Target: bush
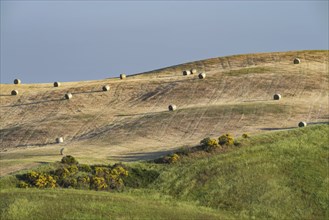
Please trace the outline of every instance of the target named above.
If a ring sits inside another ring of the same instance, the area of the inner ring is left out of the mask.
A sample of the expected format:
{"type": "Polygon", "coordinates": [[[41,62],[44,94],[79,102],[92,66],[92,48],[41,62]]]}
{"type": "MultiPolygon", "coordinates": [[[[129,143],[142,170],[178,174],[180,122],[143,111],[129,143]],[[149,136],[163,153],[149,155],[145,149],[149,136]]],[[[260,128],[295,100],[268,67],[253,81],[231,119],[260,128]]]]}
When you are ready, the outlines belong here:
{"type": "Polygon", "coordinates": [[[249,138],[250,136],[247,134],[245,133],[241,135],[243,136],[241,137],[245,138],[249,138]]]}
{"type": "Polygon", "coordinates": [[[178,154],[174,153],[175,154],[165,156],[158,159],[155,159],[154,162],[157,163],[161,163],[159,164],[165,163],[169,164],[177,162],[180,158],[180,156],[178,154]]]}
{"type": "Polygon", "coordinates": [[[108,185],[107,186],[105,179],[103,177],[99,177],[95,176],[91,178],[91,188],[96,190],[100,190],[107,189],[108,185]]]}
{"type": "Polygon", "coordinates": [[[61,161],[61,163],[66,164],[72,165],[73,164],[78,164],[78,162],[73,156],[69,155],[65,156],[64,156],[61,161]]]}
{"type": "Polygon", "coordinates": [[[29,186],[29,184],[24,181],[19,181],[18,186],[20,188],[28,188],[29,186]]]}
{"type": "Polygon", "coordinates": [[[190,148],[186,146],[185,147],[181,147],[176,153],[179,155],[181,155],[188,156],[191,152],[192,154],[192,152],[191,148],[190,148]]]}
{"type": "Polygon", "coordinates": [[[90,185],[90,176],[89,178],[88,174],[83,174],[77,177],[77,188],[82,189],[89,189],[90,185]]]}
{"type": "Polygon", "coordinates": [[[177,154],[175,153],[171,155],[170,154],[168,161],[168,163],[171,163],[169,164],[177,162],[180,158],[181,157],[177,154]]]}
{"type": "Polygon", "coordinates": [[[79,170],[77,166],[77,165],[74,164],[74,165],[67,166],[67,170],[68,170],[70,174],[74,174],[78,172],[79,170]]]}
{"type": "MultiPolygon", "coordinates": [[[[122,190],[125,186],[127,180],[129,187],[144,187],[153,182],[158,178],[159,174],[157,171],[142,169],[132,169],[120,163],[112,165],[92,165],[94,166],[72,164],[72,157],[66,157],[61,161],[65,163],[58,164],[56,170],[50,170],[46,172],[41,172],[31,171],[25,174],[17,175],[15,185],[21,188],[35,187],[40,188],[55,188],[56,186],[66,188],[86,189],[105,190],[122,190]],[[133,176],[129,176],[130,172],[132,172],[133,176]],[[84,172],[81,170],[88,171],[90,172],[84,172]],[[67,164],[68,160],[70,164],[67,164]]],[[[179,154],[173,154],[169,156],[168,163],[172,163],[180,159],[179,154]]]]}
{"type": "Polygon", "coordinates": [[[73,177],[70,177],[63,179],[61,183],[62,185],[60,186],[67,188],[76,188],[78,184],[77,179],[73,177]]]}
{"type": "Polygon", "coordinates": [[[60,180],[67,178],[69,175],[70,177],[70,171],[66,168],[68,167],[60,167],[62,168],[58,168],[54,173],[55,177],[56,175],[59,181],[60,180]]]}
{"type": "MultiPolygon", "coordinates": [[[[28,182],[31,186],[34,186],[40,188],[55,188],[56,186],[56,180],[50,175],[40,173],[34,172],[36,171],[32,171],[28,173],[27,172],[26,179],[28,182]]],[[[21,184],[22,187],[25,184],[21,184]]]]}
{"type": "Polygon", "coordinates": [[[149,170],[138,168],[131,168],[133,169],[129,169],[129,175],[122,178],[125,184],[125,186],[129,187],[138,188],[145,187],[152,183],[159,177],[160,173],[154,170],[149,170]]]}
{"type": "Polygon", "coordinates": [[[201,146],[202,150],[209,151],[211,151],[217,148],[218,147],[219,147],[218,141],[216,139],[212,139],[208,137],[200,141],[201,146]]]}
{"type": "Polygon", "coordinates": [[[109,173],[110,173],[109,168],[103,167],[94,167],[94,172],[93,172],[95,176],[101,177],[109,173]]]}
{"type": "Polygon", "coordinates": [[[78,169],[80,170],[78,171],[87,172],[91,172],[92,170],[90,166],[86,164],[79,164],[78,169]]]}
{"type": "Polygon", "coordinates": [[[226,145],[233,145],[234,143],[234,137],[230,134],[227,134],[223,135],[218,138],[218,142],[221,146],[226,145]]]}
{"type": "Polygon", "coordinates": [[[123,188],[124,187],[124,183],[122,178],[128,176],[128,170],[127,170],[122,166],[119,164],[115,164],[110,172],[105,176],[106,180],[109,185],[110,188],[113,189],[119,190],[123,188]]]}

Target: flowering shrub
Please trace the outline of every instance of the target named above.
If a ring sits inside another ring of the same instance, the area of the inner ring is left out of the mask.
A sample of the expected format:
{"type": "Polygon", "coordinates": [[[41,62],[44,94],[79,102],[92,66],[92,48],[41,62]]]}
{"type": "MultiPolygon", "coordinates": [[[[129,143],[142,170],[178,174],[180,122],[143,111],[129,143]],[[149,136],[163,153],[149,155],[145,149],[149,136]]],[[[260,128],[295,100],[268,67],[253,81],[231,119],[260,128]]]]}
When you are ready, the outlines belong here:
{"type": "MultiPolygon", "coordinates": [[[[72,157],[65,156],[62,160],[57,169],[50,171],[47,173],[40,173],[35,171],[31,171],[25,174],[16,177],[21,181],[18,182],[17,187],[24,188],[32,187],[43,188],[53,188],[57,187],[85,189],[106,190],[122,190],[125,185],[125,178],[127,178],[129,173],[129,168],[122,164],[116,164],[112,166],[108,165],[107,166],[103,165],[91,166],[80,164],[72,157]]],[[[158,173],[150,172],[144,169],[145,170],[139,170],[138,175],[136,171],[135,177],[130,179],[130,181],[139,181],[139,184],[146,184],[155,180],[159,175],[158,173]]],[[[177,155],[172,155],[171,160],[174,161],[178,160],[179,156],[177,155]]]]}
{"type": "Polygon", "coordinates": [[[200,143],[203,150],[210,151],[216,149],[218,147],[219,147],[218,141],[216,139],[212,139],[208,137],[206,138],[203,139],[203,141],[202,139],[200,143]]]}
{"type": "Polygon", "coordinates": [[[73,177],[69,177],[64,179],[61,181],[61,186],[65,188],[76,188],[78,184],[77,179],[73,177]]]}
{"type": "Polygon", "coordinates": [[[175,154],[168,155],[158,159],[154,160],[155,163],[166,163],[171,164],[177,162],[180,158],[180,156],[178,154],[174,153],[175,154]]]}
{"type": "Polygon", "coordinates": [[[175,153],[176,154],[171,154],[173,155],[169,156],[168,161],[170,164],[173,163],[177,162],[180,158],[180,156],[179,155],[175,153]]]}
{"type": "MultiPolygon", "coordinates": [[[[34,171],[32,171],[27,174],[27,180],[30,184],[39,188],[55,188],[56,186],[56,180],[51,176],[46,174],[38,173],[34,171]]],[[[22,186],[25,184],[21,183],[21,187],[22,186]]],[[[26,183],[26,184],[28,187],[28,183],[26,183]]]]}
{"type": "Polygon", "coordinates": [[[226,145],[233,145],[234,143],[234,137],[230,134],[227,134],[223,135],[218,138],[218,142],[221,146],[226,145]]]}
{"type": "Polygon", "coordinates": [[[68,177],[70,174],[70,173],[69,169],[65,167],[62,167],[60,168],[55,171],[55,175],[58,180],[60,179],[64,179],[68,177]]]}
{"type": "Polygon", "coordinates": [[[89,189],[90,185],[90,178],[89,176],[85,174],[85,175],[78,176],[77,179],[77,188],[82,189],[89,189]]]}
{"type": "Polygon", "coordinates": [[[78,165],[69,165],[71,166],[67,166],[67,170],[68,170],[70,174],[74,174],[78,172],[79,170],[77,166],[78,165]]]}
{"type": "Polygon", "coordinates": [[[95,176],[91,178],[91,188],[97,190],[102,190],[107,188],[109,186],[106,183],[105,179],[103,177],[99,177],[95,176]]]}

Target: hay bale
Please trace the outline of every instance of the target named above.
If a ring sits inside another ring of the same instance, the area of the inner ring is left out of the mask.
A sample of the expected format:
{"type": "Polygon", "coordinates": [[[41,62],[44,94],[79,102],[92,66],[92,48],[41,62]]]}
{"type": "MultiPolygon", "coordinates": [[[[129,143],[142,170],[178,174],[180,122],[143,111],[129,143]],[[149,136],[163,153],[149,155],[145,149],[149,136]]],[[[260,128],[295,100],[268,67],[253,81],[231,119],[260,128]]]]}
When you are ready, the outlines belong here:
{"type": "Polygon", "coordinates": [[[183,73],[183,75],[190,75],[191,73],[191,71],[189,70],[184,70],[183,73]]]}
{"type": "Polygon", "coordinates": [[[73,97],[71,93],[66,93],[64,97],[66,98],[64,99],[71,99],[73,97]]]}
{"type": "Polygon", "coordinates": [[[295,58],[293,62],[295,64],[300,64],[300,62],[301,62],[299,58],[295,58]]]}
{"type": "Polygon", "coordinates": [[[275,94],[273,97],[274,100],[280,100],[281,99],[281,95],[279,94],[275,94]]]}
{"type": "Polygon", "coordinates": [[[198,75],[199,79],[203,79],[207,76],[206,75],[205,73],[201,73],[198,75]]]}
{"type": "Polygon", "coordinates": [[[175,111],[177,108],[177,106],[172,104],[168,106],[169,111],[175,111]]]}
{"type": "Polygon", "coordinates": [[[196,69],[192,69],[190,70],[191,74],[197,74],[197,70],[196,69]]]}
{"type": "Polygon", "coordinates": [[[303,121],[302,121],[298,123],[298,127],[306,127],[307,125],[307,123],[303,121]]]}
{"type": "Polygon", "coordinates": [[[11,93],[11,95],[18,95],[18,91],[16,90],[12,90],[11,93]]]}
{"type": "Polygon", "coordinates": [[[106,85],[102,87],[102,90],[105,91],[109,91],[110,90],[110,86],[108,85],[106,85]]]}
{"type": "Polygon", "coordinates": [[[60,155],[64,155],[64,150],[66,149],[62,148],[60,150],[60,155]]]}
{"type": "Polygon", "coordinates": [[[64,140],[63,137],[60,137],[56,138],[56,143],[63,143],[64,140]]]}
{"type": "Polygon", "coordinates": [[[54,82],[53,86],[54,84],[54,87],[59,87],[61,85],[60,82],[54,82]]]}
{"type": "Polygon", "coordinates": [[[21,80],[19,79],[15,79],[14,82],[14,84],[21,84],[21,80]]]}
{"type": "Polygon", "coordinates": [[[126,75],[124,74],[120,74],[120,79],[126,79],[126,75]]]}

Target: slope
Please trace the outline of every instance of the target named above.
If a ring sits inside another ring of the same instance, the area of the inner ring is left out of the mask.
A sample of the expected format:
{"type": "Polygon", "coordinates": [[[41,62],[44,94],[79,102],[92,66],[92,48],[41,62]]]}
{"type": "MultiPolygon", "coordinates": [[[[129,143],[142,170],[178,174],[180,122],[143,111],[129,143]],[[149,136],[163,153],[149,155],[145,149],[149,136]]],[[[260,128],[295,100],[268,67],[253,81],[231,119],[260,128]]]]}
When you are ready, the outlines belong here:
{"type": "Polygon", "coordinates": [[[235,214],[238,219],[244,218],[269,219],[327,219],[329,215],[329,169],[329,125],[317,125],[304,128],[300,128],[287,131],[274,132],[256,136],[244,141],[243,147],[231,151],[227,153],[199,159],[189,158],[177,165],[163,170],[160,178],[154,186],[154,190],[169,194],[179,200],[199,202],[198,204],[235,214]]]}
{"type": "Polygon", "coordinates": [[[236,135],[244,133],[254,133],[296,127],[297,123],[302,120],[311,123],[322,123],[328,121],[329,116],[328,91],[328,51],[294,51],[292,52],[253,54],[208,59],[179,65],[145,73],[129,76],[126,80],[108,79],[84,82],[63,83],[61,87],[55,88],[50,84],[31,84],[11,85],[1,84],[0,132],[1,136],[1,174],[34,165],[40,162],[53,161],[60,159],[59,150],[65,146],[65,153],[74,155],[82,162],[106,162],[110,160],[130,161],[156,157],[171,151],[179,146],[195,144],[205,136],[219,135],[224,132],[230,132],[236,135]],[[196,68],[201,72],[206,72],[207,77],[201,81],[196,75],[182,76],[182,70],[196,68]],[[167,107],[172,103],[178,105],[178,111],[168,112],[167,107]],[[283,99],[279,101],[272,101],[274,93],[282,93],[283,99]],[[65,92],[71,92],[73,96],[72,100],[63,100],[65,92]],[[64,137],[65,142],[59,145],[55,144],[56,137],[64,137]],[[109,92],[102,92],[101,87],[107,83],[111,88],[109,92]],[[301,64],[294,65],[292,61],[296,56],[302,60],[301,64]],[[20,92],[18,96],[7,95],[15,88],[20,92]]]}
{"type": "Polygon", "coordinates": [[[155,182],[146,188],[136,189],[127,189],[122,192],[104,192],[89,190],[55,189],[51,190],[43,189],[20,189],[14,188],[17,180],[14,176],[7,176],[0,179],[1,197],[0,205],[1,217],[8,219],[33,219],[38,218],[61,219],[71,219],[75,218],[84,219],[176,219],[329,219],[328,170],[329,152],[328,125],[313,125],[308,127],[253,136],[242,141],[240,147],[235,147],[223,154],[212,153],[207,157],[201,157],[197,158],[189,156],[175,164],[158,165],[150,163],[135,163],[134,166],[157,170],[161,175],[155,182]]]}

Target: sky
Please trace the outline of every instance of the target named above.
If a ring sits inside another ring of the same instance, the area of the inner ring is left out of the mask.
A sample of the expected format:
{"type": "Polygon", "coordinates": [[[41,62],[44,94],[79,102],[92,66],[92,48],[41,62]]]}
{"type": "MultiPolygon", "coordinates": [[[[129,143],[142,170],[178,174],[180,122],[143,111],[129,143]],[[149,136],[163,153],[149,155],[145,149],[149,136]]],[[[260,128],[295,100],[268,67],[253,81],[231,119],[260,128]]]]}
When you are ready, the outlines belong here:
{"type": "Polygon", "coordinates": [[[186,1],[107,1],[19,1],[1,0],[1,83],[12,83],[15,78],[21,79],[23,83],[39,83],[93,80],[119,76],[119,73],[134,74],[192,61],[222,56],[251,53],[317,49],[328,49],[328,0],[322,1],[186,1]]]}

